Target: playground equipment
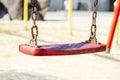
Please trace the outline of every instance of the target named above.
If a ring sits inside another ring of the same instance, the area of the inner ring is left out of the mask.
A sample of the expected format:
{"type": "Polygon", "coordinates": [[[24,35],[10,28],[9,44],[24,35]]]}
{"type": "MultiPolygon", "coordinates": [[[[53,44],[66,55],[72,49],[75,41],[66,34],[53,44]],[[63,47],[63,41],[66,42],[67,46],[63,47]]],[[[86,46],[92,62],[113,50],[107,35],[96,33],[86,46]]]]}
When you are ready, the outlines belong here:
{"type": "Polygon", "coordinates": [[[28,23],[27,24],[28,20],[28,0],[24,0],[24,19],[26,31],[28,29],[28,27],[27,29],[28,23]]]}
{"type": "MultiPolygon", "coordinates": [[[[82,54],[91,53],[105,51],[106,47],[106,45],[101,43],[98,43],[97,41],[96,34],[96,30],[97,26],[96,25],[97,9],[98,0],[95,0],[94,5],[94,9],[92,17],[93,21],[92,19],[91,32],[89,39],[89,40],[82,42],[77,43],[65,44],[61,44],[45,45],[37,45],[37,44],[38,28],[36,24],[36,9],[35,9],[36,7],[35,6],[37,2],[37,0],[31,0],[32,6],[33,4],[32,18],[33,22],[33,26],[31,28],[32,39],[31,39],[29,44],[23,44],[19,45],[19,51],[25,54],[36,56],[49,56],[64,55],[69,55],[82,54]]],[[[72,0],[69,0],[69,4],[73,3],[72,2],[72,0]]],[[[72,13],[71,9],[69,13],[72,14],[72,13]]],[[[72,19],[73,18],[69,19],[72,20],[72,19]]],[[[71,32],[71,27],[70,30],[71,32]]]]}
{"type": "Polygon", "coordinates": [[[118,21],[116,28],[116,32],[115,30],[116,34],[116,44],[119,45],[119,23],[118,21]]]}
{"type": "Polygon", "coordinates": [[[120,11],[120,0],[117,0],[117,4],[114,11],[114,15],[111,27],[108,39],[107,44],[106,52],[109,53],[110,53],[110,51],[113,39],[115,30],[117,25],[118,20],[120,11]]]}
{"type": "Polygon", "coordinates": [[[71,29],[69,30],[71,35],[72,35],[72,0],[69,0],[69,6],[68,17],[69,25],[70,27],[69,28],[71,29]]]}
{"type": "MultiPolygon", "coordinates": [[[[116,44],[119,45],[119,25],[120,27],[119,22],[119,18],[118,20],[115,32],[116,32],[116,44]]],[[[114,2],[114,6],[115,8],[117,4],[117,0],[114,2]]]]}

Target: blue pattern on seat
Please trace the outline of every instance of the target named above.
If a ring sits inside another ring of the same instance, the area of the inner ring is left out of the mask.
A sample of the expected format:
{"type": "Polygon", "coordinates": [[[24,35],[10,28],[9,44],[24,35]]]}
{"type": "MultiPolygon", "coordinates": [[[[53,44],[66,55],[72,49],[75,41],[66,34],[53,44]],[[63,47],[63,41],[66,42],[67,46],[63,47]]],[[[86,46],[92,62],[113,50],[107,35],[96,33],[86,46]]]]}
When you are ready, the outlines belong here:
{"type": "Polygon", "coordinates": [[[85,44],[88,42],[80,42],[82,43],[78,43],[66,44],[57,44],[53,46],[47,48],[47,49],[52,50],[60,50],[71,49],[80,48],[85,44]]]}

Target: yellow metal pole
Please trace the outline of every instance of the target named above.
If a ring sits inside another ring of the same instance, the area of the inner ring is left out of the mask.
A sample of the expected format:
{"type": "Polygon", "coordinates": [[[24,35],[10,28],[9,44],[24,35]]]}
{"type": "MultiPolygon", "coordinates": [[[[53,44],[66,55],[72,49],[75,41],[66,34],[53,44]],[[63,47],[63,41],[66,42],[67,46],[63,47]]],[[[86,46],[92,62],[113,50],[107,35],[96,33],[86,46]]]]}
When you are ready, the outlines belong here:
{"type": "MultiPolygon", "coordinates": [[[[118,46],[119,42],[119,20],[118,20],[116,28],[116,43],[118,46]]],[[[116,0],[116,5],[118,2],[118,0],[116,0]]],[[[116,6],[115,5],[115,7],[116,7],[116,6]]]]}
{"type": "Polygon", "coordinates": [[[118,46],[119,40],[119,22],[117,23],[116,32],[116,43],[118,46]]]}
{"type": "Polygon", "coordinates": [[[27,25],[28,27],[28,0],[24,0],[24,17],[25,27],[26,31],[28,29],[27,25]]]}
{"type": "Polygon", "coordinates": [[[72,36],[72,2],[73,4],[72,0],[67,1],[69,2],[69,6],[68,10],[69,8],[68,13],[68,19],[69,23],[70,33],[72,36]]]}

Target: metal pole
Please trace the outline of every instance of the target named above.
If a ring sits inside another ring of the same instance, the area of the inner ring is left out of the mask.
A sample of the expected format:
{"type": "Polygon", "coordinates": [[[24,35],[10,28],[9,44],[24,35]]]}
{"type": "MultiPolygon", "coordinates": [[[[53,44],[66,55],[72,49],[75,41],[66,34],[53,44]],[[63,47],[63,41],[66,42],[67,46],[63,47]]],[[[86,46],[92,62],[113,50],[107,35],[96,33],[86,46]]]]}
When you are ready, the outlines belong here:
{"type": "MultiPolygon", "coordinates": [[[[118,20],[116,28],[116,32],[115,30],[116,34],[116,43],[118,46],[119,42],[119,18],[118,20]]],[[[117,0],[116,1],[114,5],[114,7],[116,7],[117,1],[117,0]]]]}
{"type": "Polygon", "coordinates": [[[118,46],[119,42],[119,21],[117,22],[116,31],[116,43],[118,46]]]}
{"type": "Polygon", "coordinates": [[[70,31],[71,36],[72,34],[72,2],[73,4],[72,0],[69,0],[69,4],[68,13],[68,19],[70,31]]]}
{"type": "Polygon", "coordinates": [[[106,50],[107,53],[110,53],[112,43],[114,35],[114,34],[118,20],[120,11],[120,0],[118,0],[117,3],[116,8],[115,6],[114,14],[111,27],[108,39],[106,50]]]}
{"type": "Polygon", "coordinates": [[[24,0],[24,17],[25,27],[26,31],[28,29],[27,25],[28,27],[28,0],[24,0]]]}

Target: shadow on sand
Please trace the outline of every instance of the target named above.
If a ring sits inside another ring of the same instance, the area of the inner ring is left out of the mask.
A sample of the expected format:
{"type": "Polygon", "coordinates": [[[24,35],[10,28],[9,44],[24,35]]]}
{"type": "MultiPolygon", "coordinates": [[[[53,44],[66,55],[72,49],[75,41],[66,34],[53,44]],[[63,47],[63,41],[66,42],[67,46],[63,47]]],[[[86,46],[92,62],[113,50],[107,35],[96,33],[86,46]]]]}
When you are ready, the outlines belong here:
{"type": "Polygon", "coordinates": [[[9,71],[0,71],[0,80],[66,80],[64,79],[58,78],[58,77],[46,74],[42,74],[40,73],[41,74],[36,73],[38,74],[30,72],[28,71],[29,72],[25,72],[19,71],[11,70],[9,71]]]}
{"type": "Polygon", "coordinates": [[[104,54],[94,54],[94,56],[95,56],[107,59],[120,63],[120,56],[119,58],[120,55],[117,55],[118,57],[111,56],[114,54],[108,54],[102,55],[104,54]]]}

